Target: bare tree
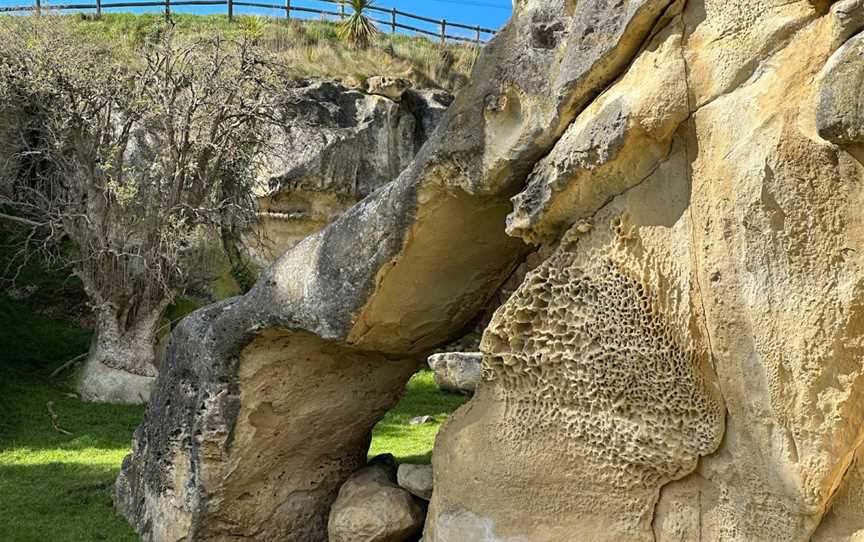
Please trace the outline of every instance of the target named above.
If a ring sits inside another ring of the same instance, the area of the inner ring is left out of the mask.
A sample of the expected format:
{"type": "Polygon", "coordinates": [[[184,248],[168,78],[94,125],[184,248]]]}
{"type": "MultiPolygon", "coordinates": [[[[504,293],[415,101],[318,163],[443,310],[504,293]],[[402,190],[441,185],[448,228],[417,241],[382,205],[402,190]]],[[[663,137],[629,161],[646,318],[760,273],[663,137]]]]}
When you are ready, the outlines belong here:
{"type": "Polygon", "coordinates": [[[0,217],[18,223],[24,230],[20,254],[24,258],[36,251],[55,261],[61,253],[83,284],[97,315],[97,326],[81,385],[82,396],[95,400],[134,401],[156,373],[154,349],[157,326],[169,304],[201,275],[193,271],[208,264],[200,258],[227,233],[246,230],[256,216],[252,186],[267,137],[275,77],[271,67],[250,39],[199,38],[183,41],[169,29],[150,39],[137,58],[125,59],[48,18],[42,21],[8,22],[0,30],[0,104],[18,115],[12,126],[19,151],[14,170],[3,182],[8,188],[0,193],[0,217]]]}

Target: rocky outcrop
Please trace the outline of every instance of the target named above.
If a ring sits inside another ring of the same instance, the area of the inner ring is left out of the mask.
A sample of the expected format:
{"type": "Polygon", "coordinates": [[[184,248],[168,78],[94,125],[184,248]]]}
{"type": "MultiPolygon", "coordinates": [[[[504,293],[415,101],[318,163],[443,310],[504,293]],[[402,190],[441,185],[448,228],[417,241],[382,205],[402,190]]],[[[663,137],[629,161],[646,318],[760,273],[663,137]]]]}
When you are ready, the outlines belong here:
{"type": "Polygon", "coordinates": [[[863,517],[854,496],[859,478],[856,457],[864,440],[864,378],[861,309],[864,305],[862,204],[864,169],[856,154],[862,60],[854,34],[864,27],[862,2],[828,3],[707,0],[675,4],[625,74],[581,113],[546,158],[535,165],[508,218],[509,233],[555,249],[496,313],[483,338],[483,377],[475,398],[444,425],[434,452],[435,489],[426,528],[425,540],[507,540],[676,541],[851,540],[860,535],[863,517]]]}
{"type": "Polygon", "coordinates": [[[463,89],[417,157],[398,179],[371,194],[323,230],[303,240],[268,269],[249,293],[196,312],[184,320],[174,332],[143,422],[136,432],[132,454],[125,461],[116,486],[115,504],[146,540],[253,538],[311,542],[325,539],[329,510],[343,481],[363,464],[373,424],[397,401],[401,388],[428,351],[453,339],[478,313],[527,252],[523,241],[506,236],[502,225],[511,208],[509,199],[523,184],[534,163],[549,153],[578,113],[626,68],[667,8],[668,0],[631,1],[625,10],[604,2],[581,3],[578,17],[570,3],[536,2],[521,7],[519,13],[483,51],[474,69],[474,83],[463,89]]]}
{"type": "Polygon", "coordinates": [[[423,528],[424,512],[408,492],[397,486],[384,468],[377,466],[369,466],[355,473],[343,484],[331,509],[328,525],[329,542],[407,542],[414,539],[423,528]]]}
{"type": "Polygon", "coordinates": [[[116,505],[147,541],[273,539],[323,542],[330,510],[344,481],[364,465],[370,432],[427,352],[459,335],[530,252],[529,244],[539,245],[525,279],[494,315],[482,340],[481,382],[474,397],[444,424],[433,454],[434,486],[423,536],[426,542],[673,541],[845,541],[861,535],[864,523],[858,495],[864,424],[864,264],[863,167],[858,149],[860,59],[857,34],[864,29],[862,0],[836,2],[769,0],[585,0],[518,1],[513,19],[484,50],[467,85],[406,171],[279,259],[248,294],[196,312],[175,331],[146,415],[117,483],[116,505]]]}
{"type": "Polygon", "coordinates": [[[412,89],[406,81],[379,77],[369,79],[377,84],[366,93],[329,81],[302,81],[283,95],[279,119],[282,126],[275,135],[265,169],[261,173],[262,183],[258,190],[261,219],[260,231],[246,236],[243,248],[257,266],[263,268],[307,236],[322,229],[357,202],[395,178],[413,159],[417,151],[432,133],[452,100],[452,96],[443,91],[412,89]]]}
{"type": "Polygon", "coordinates": [[[480,366],[483,355],[479,353],[450,352],[446,353],[435,354],[429,357],[427,362],[434,375],[436,385],[443,391],[469,395],[473,394],[480,379],[480,366]]]}
{"type": "Polygon", "coordinates": [[[433,488],[433,473],[431,465],[406,464],[399,464],[397,475],[397,479],[399,486],[405,489],[415,496],[427,501],[431,499],[433,488]]]}

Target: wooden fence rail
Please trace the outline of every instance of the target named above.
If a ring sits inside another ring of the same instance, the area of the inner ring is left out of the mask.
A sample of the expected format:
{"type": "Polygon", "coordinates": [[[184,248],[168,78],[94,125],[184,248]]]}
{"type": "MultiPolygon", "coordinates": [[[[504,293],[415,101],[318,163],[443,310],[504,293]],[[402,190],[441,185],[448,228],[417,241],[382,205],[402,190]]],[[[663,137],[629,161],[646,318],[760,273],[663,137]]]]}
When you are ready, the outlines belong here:
{"type": "MultiPolygon", "coordinates": [[[[102,15],[103,9],[159,7],[164,12],[166,19],[171,19],[172,7],[193,6],[226,6],[229,20],[233,20],[235,13],[235,7],[251,7],[283,11],[287,19],[291,19],[291,12],[321,15],[344,19],[350,16],[351,12],[346,10],[346,3],[339,0],[308,0],[334,5],[333,10],[312,8],[292,5],[292,0],[286,0],[280,4],[235,0],[161,0],[104,2],[100,0],[88,4],[53,3],[49,4],[41,0],[34,0],[34,5],[0,6],[0,13],[31,12],[38,16],[45,10],[63,11],[82,10],[95,10],[97,18],[102,15]]],[[[496,30],[478,26],[435,19],[402,11],[395,8],[385,8],[372,6],[365,8],[371,12],[390,15],[387,20],[372,16],[368,18],[381,28],[389,28],[390,32],[408,31],[417,34],[438,38],[442,45],[448,41],[483,43],[495,35],[496,30]],[[399,17],[438,26],[435,31],[399,22],[399,17]],[[454,28],[473,32],[471,37],[448,34],[448,28],[454,28]]]]}

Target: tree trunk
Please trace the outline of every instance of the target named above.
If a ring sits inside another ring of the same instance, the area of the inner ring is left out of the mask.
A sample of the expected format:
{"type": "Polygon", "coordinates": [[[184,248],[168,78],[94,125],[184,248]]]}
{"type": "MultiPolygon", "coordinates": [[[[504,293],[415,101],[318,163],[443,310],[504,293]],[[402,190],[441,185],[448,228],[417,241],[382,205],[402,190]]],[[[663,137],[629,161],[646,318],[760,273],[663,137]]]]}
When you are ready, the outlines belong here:
{"type": "Polygon", "coordinates": [[[79,383],[79,392],[84,400],[98,402],[143,404],[149,398],[150,390],[157,374],[155,348],[158,324],[163,311],[162,307],[132,319],[106,304],[97,310],[97,326],[79,383]]]}

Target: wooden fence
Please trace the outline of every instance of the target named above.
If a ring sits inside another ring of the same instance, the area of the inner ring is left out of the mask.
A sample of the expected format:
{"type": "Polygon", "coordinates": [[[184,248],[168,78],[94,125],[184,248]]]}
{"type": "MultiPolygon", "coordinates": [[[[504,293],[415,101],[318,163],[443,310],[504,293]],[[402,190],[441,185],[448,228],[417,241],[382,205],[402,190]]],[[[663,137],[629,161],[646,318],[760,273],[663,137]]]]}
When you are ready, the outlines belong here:
{"type": "MultiPolygon", "coordinates": [[[[38,16],[44,11],[95,10],[96,16],[101,16],[103,9],[159,7],[164,12],[166,19],[171,19],[172,7],[193,6],[226,6],[229,20],[233,20],[236,7],[245,7],[269,9],[282,11],[287,19],[292,19],[292,12],[334,17],[341,20],[351,15],[350,4],[337,0],[306,0],[333,5],[332,9],[317,9],[296,5],[292,5],[292,0],[286,0],[279,4],[241,0],[172,0],[150,1],[107,1],[97,0],[93,3],[79,4],[47,3],[42,0],[34,0],[34,5],[0,6],[0,13],[31,12],[38,16]]],[[[402,32],[410,32],[436,38],[443,44],[447,41],[482,43],[494,36],[497,30],[471,25],[430,18],[402,11],[395,8],[383,8],[372,5],[366,8],[369,12],[368,18],[375,22],[379,29],[386,29],[393,33],[402,32]],[[417,21],[437,26],[435,31],[399,21],[409,22],[417,21]],[[471,32],[471,37],[448,34],[448,28],[471,32]],[[386,19],[380,18],[386,14],[386,19]]]]}

